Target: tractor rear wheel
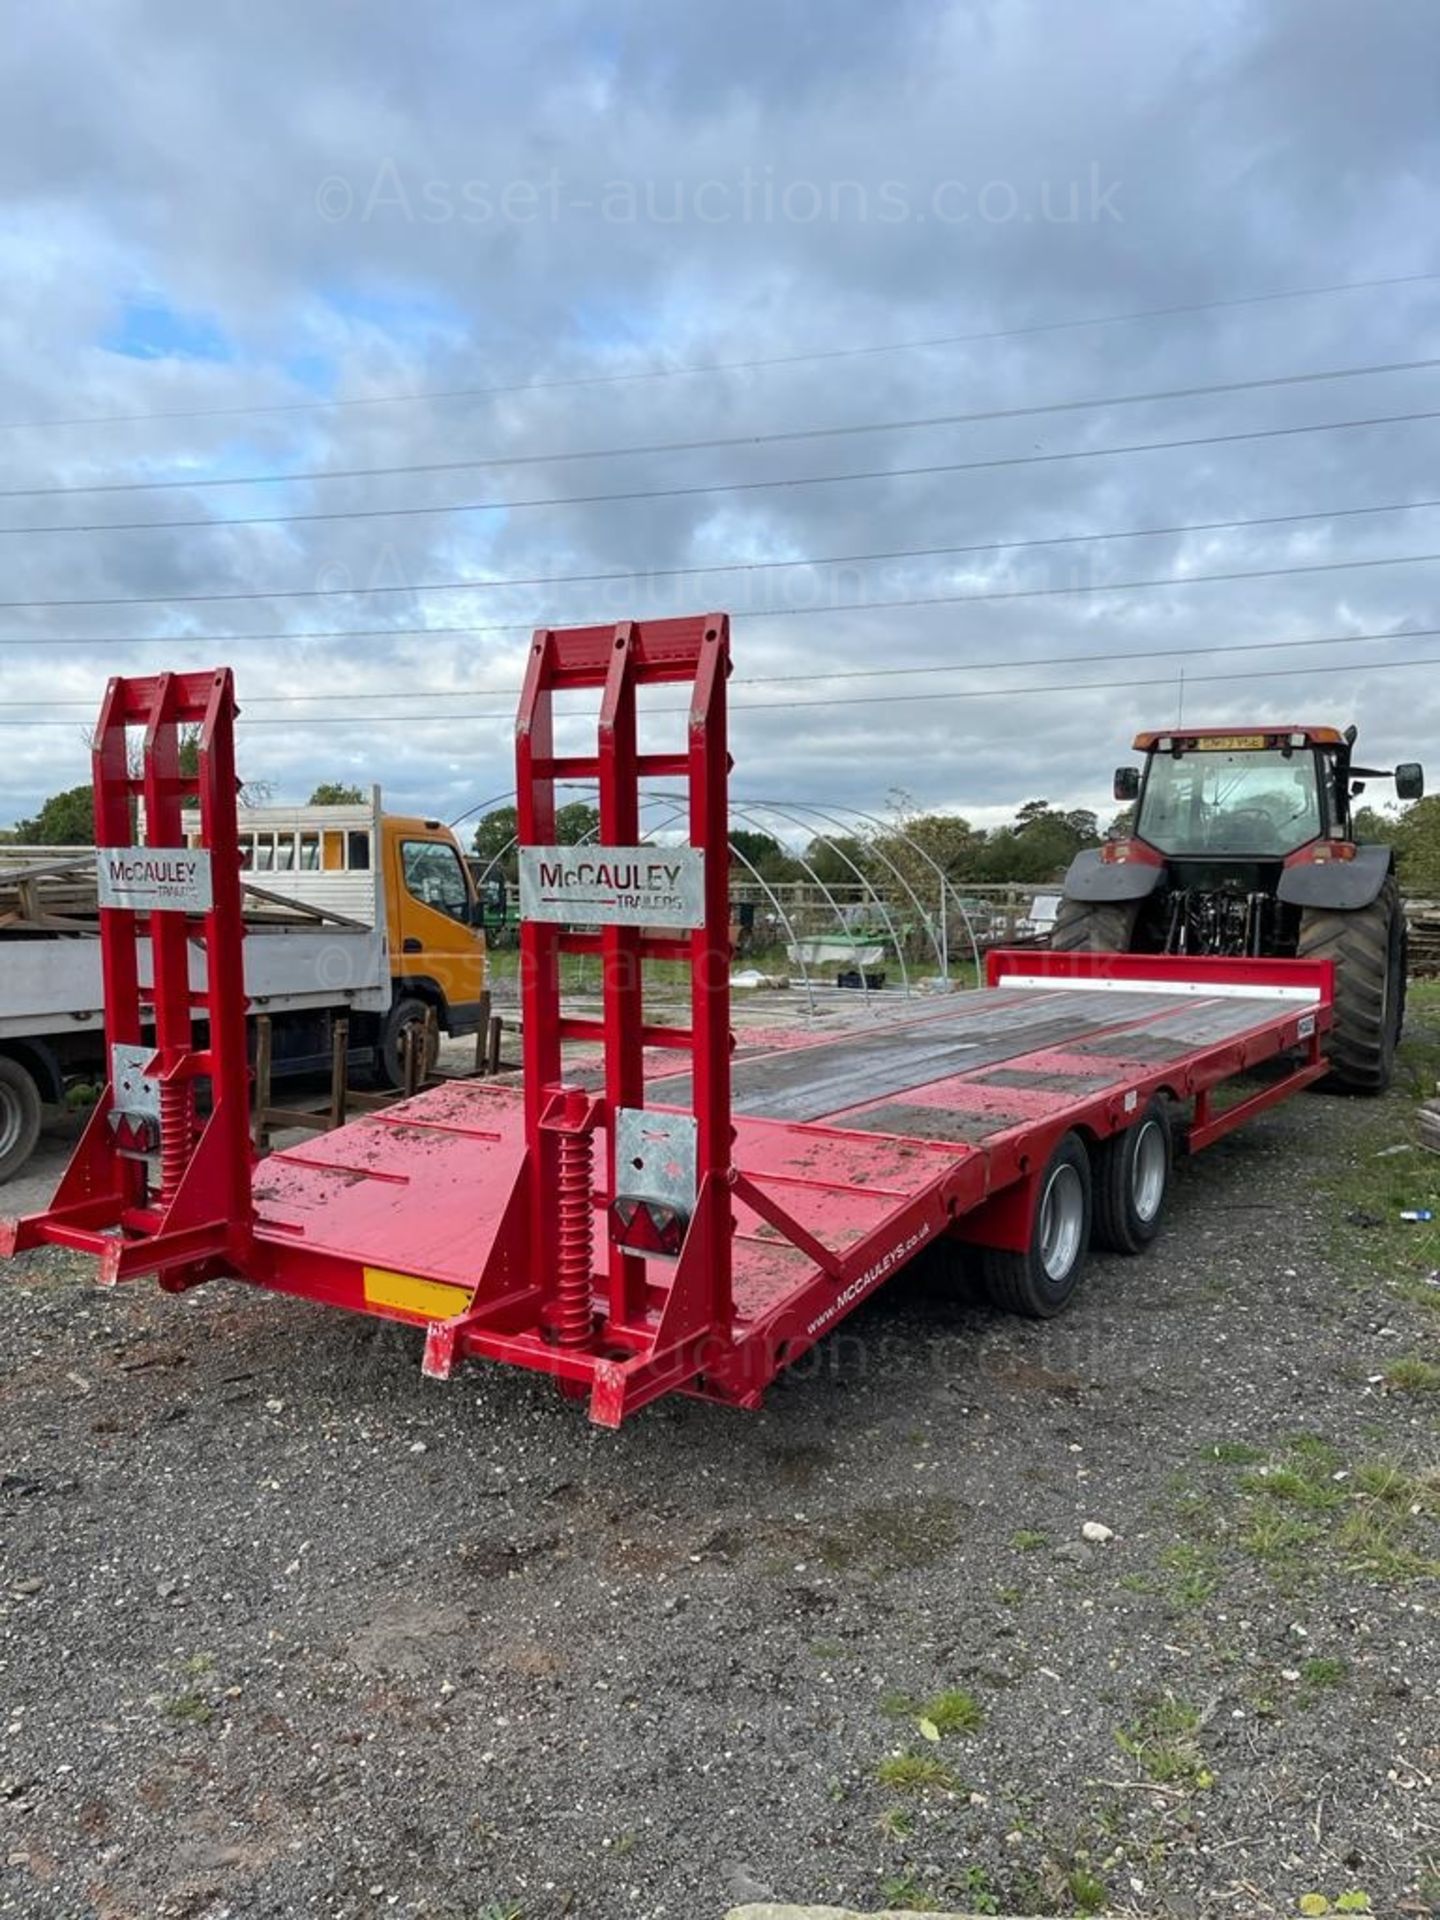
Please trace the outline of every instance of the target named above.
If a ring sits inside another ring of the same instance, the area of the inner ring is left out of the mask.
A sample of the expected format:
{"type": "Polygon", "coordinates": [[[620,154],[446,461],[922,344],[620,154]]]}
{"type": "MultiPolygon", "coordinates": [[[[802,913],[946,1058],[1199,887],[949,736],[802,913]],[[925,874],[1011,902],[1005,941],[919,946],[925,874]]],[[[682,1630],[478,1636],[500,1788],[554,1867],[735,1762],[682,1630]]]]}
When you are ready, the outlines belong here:
{"type": "Polygon", "coordinates": [[[1073,900],[1067,897],[1061,901],[1050,936],[1050,949],[1057,951],[1126,952],[1131,951],[1139,903],[1131,901],[1095,903],[1073,900]]]}
{"type": "Polygon", "coordinates": [[[1303,912],[1297,952],[1300,958],[1332,959],[1336,972],[1334,1019],[1330,1037],[1330,1072],[1321,1084],[1328,1090],[1364,1094],[1382,1094],[1390,1085],[1405,999],[1405,925],[1396,882],[1392,875],[1370,906],[1354,910],[1307,909],[1303,912]]]}

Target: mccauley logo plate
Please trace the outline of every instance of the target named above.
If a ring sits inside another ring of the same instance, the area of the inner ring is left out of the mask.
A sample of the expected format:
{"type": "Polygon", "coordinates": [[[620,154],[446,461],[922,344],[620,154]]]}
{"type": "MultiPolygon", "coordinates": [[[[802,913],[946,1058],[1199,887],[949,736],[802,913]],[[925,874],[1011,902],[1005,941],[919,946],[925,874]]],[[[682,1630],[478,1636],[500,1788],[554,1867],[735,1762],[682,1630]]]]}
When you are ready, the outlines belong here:
{"type": "Polygon", "coordinates": [[[522,919],[588,927],[610,925],[692,929],[704,924],[703,852],[692,847],[528,846],[519,848],[520,908],[522,919]]]}
{"type": "Polygon", "coordinates": [[[184,848],[132,846],[96,849],[99,906],[143,912],[159,911],[206,912],[212,907],[212,881],[209,851],[184,848]]]}

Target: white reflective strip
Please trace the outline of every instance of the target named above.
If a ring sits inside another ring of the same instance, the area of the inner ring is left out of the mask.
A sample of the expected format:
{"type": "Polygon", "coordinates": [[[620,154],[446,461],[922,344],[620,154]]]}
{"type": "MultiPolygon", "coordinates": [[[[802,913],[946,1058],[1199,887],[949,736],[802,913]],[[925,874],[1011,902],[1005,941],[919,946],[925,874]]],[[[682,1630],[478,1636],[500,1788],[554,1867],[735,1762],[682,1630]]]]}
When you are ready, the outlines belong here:
{"type": "Polygon", "coordinates": [[[1321,1000],[1321,988],[1298,985],[1267,985],[1226,982],[1205,983],[1201,981],[1075,977],[1013,973],[1006,972],[997,977],[996,988],[1005,987],[1067,991],[1144,993],[1182,997],[1255,999],[1316,1004],[1321,1000]]]}

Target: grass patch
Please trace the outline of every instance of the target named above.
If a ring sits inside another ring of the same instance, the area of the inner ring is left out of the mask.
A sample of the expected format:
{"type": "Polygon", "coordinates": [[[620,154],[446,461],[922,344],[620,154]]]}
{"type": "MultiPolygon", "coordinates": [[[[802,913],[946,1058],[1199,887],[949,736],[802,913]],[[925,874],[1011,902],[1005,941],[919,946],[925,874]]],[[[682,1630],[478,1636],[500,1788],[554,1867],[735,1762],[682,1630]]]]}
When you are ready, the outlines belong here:
{"type": "Polygon", "coordinates": [[[164,1711],[170,1719],[186,1724],[200,1726],[207,1725],[213,1718],[213,1709],[208,1701],[197,1692],[187,1691],[165,1702],[164,1711]]]}
{"type": "Polygon", "coordinates": [[[1078,1913],[1085,1915],[1101,1914],[1108,1902],[1108,1891],[1104,1883],[1086,1866],[1074,1866],[1068,1876],[1068,1891],[1078,1913]]]}
{"type": "Polygon", "coordinates": [[[1253,1557],[1270,1565],[1273,1570],[1290,1567],[1292,1562],[1321,1538],[1319,1529],[1312,1524],[1267,1503],[1257,1505],[1240,1537],[1241,1547],[1253,1557]]]}
{"type": "Polygon", "coordinates": [[[1385,1369],[1384,1378],[1387,1386],[1396,1391],[1419,1393],[1440,1391],[1440,1365],[1417,1355],[1409,1355],[1396,1360],[1385,1369]]]}
{"type": "Polygon", "coordinates": [[[1440,1516],[1440,1469],[1432,1469],[1415,1474],[1394,1460],[1384,1458],[1357,1466],[1351,1478],[1357,1490],[1386,1505],[1398,1507],[1414,1515],[1429,1514],[1440,1516]]]}
{"type": "Polygon", "coordinates": [[[902,1753],[886,1756],[876,1767],[876,1780],[883,1786],[893,1791],[911,1793],[936,1792],[953,1793],[958,1789],[958,1782],[948,1767],[935,1755],[908,1750],[902,1753]]]}
{"type": "Polygon", "coordinates": [[[1203,1789],[1213,1785],[1214,1776],[1204,1763],[1196,1738],[1200,1730],[1200,1715],[1191,1704],[1169,1694],[1150,1703],[1135,1724],[1116,1730],[1116,1745],[1137,1763],[1147,1778],[1158,1785],[1203,1789]]]}
{"type": "Polygon", "coordinates": [[[1342,1658],[1318,1656],[1303,1661],[1300,1671],[1302,1682],[1313,1689],[1333,1688],[1343,1685],[1348,1675],[1348,1663],[1342,1658]]]}
{"type": "Polygon", "coordinates": [[[1323,1182],[1332,1202],[1332,1249],[1343,1269],[1381,1276],[1414,1302],[1440,1310],[1440,1289],[1427,1285],[1428,1274],[1440,1266],[1440,1223],[1404,1223],[1400,1212],[1427,1203],[1426,1193],[1433,1190],[1432,1158],[1416,1145],[1415,1106],[1433,1095],[1440,1076],[1440,981],[1410,982],[1408,994],[1406,1035],[1397,1053],[1395,1083],[1389,1095],[1364,1105],[1364,1121],[1344,1166],[1323,1182]],[[1408,1152],[1389,1152],[1396,1146],[1410,1146],[1408,1152]]]}
{"type": "Polygon", "coordinates": [[[1242,1476],[1240,1485],[1247,1492],[1316,1512],[1336,1509],[1346,1504],[1347,1496],[1343,1486],[1328,1478],[1320,1478],[1299,1468],[1281,1465],[1259,1468],[1242,1476]]]}
{"type": "Polygon", "coordinates": [[[1431,1577],[1440,1566],[1430,1523],[1440,1517],[1440,1473],[1427,1469],[1415,1473],[1397,1460],[1382,1457],[1345,1466],[1337,1449],[1317,1436],[1300,1434],[1287,1441],[1284,1455],[1240,1474],[1238,1484],[1245,1503],[1239,1538],[1240,1547],[1287,1584],[1334,1567],[1389,1584],[1431,1577]]]}
{"type": "Polygon", "coordinates": [[[882,1882],[881,1893],[887,1908],[894,1911],[940,1912],[939,1901],[910,1871],[882,1882]]]}
{"type": "Polygon", "coordinates": [[[1031,1529],[1020,1529],[1011,1535],[1010,1545],[1013,1550],[1021,1552],[1033,1552],[1042,1550],[1050,1545],[1049,1536],[1045,1532],[1031,1529]]]}
{"type": "Polygon", "coordinates": [[[984,1725],[984,1710],[970,1693],[958,1689],[946,1689],[919,1708],[919,1719],[933,1728],[938,1736],[957,1733],[974,1733],[984,1725]]]}
{"type": "Polygon", "coordinates": [[[1207,1460],[1232,1465],[1249,1465],[1265,1459],[1264,1450],[1248,1443],[1236,1441],[1225,1441],[1209,1444],[1202,1450],[1202,1457],[1207,1460]]]}
{"type": "Polygon", "coordinates": [[[1166,1597],[1178,1611],[1193,1611],[1205,1605],[1217,1589],[1219,1580],[1211,1554],[1203,1548],[1188,1542],[1178,1542],[1163,1550],[1160,1556],[1160,1564],[1168,1578],[1165,1589],[1166,1597]]]}
{"type": "Polygon", "coordinates": [[[984,1869],[977,1865],[970,1865],[958,1871],[946,1883],[947,1898],[958,1902],[968,1911],[978,1915],[996,1914],[999,1910],[999,1900],[984,1869]]]}

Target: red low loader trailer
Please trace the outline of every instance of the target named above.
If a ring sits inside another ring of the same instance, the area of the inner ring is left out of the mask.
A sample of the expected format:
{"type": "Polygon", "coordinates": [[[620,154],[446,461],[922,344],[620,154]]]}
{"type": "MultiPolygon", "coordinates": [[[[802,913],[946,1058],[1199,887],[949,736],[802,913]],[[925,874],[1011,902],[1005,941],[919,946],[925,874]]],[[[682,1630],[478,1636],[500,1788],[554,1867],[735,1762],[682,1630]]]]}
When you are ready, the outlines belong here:
{"type": "Polygon", "coordinates": [[[170,1292],[223,1276],[424,1329],[424,1372],[442,1380],[464,1359],[493,1360],[546,1373],[608,1427],[673,1389],[743,1407],[926,1245],[967,1242],[997,1305],[1043,1317],[1067,1304],[1090,1243],[1137,1253],[1156,1233],[1175,1151],[1194,1152],[1325,1074],[1333,969],[1317,961],[1030,952],[989,954],[987,989],[948,996],[891,1022],[824,1038],[802,1033],[735,1052],[730,1029],[726,702],[729,621],[718,615],[536,632],[517,722],[524,1070],[521,1085],[456,1081],[255,1162],[250,1148],[230,671],[112,680],[94,749],[110,1080],[46,1212],[0,1225],[0,1254],[49,1244],[94,1254],[103,1285],[153,1273],[170,1292]],[[690,835],[681,846],[641,844],[642,782],[687,782],[690,835]],[[581,780],[599,785],[600,845],[555,846],[556,785],[581,780]],[[690,972],[689,1024],[655,1025],[646,1014],[645,971],[648,960],[682,961],[690,972]],[[580,1017],[562,996],[561,959],[596,954],[602,971],[601,1017],[580,1017]],[[581,693],[599,719],[594,753],[556,750],[556,698],[581,693]],[[649,743],[657,719],[642,691],[659,683],[688,693],[688,723],[673,749],[649,743]],[[187,848],[180,807],[199,790],[200,846],[187,848]],[[179,770],[182,731],[199,728],[199,775],[179,770]],[[1217,1105],[1217,1087],[1269,1061],[1269,1072],[1217,1105]],[[192,990],[187,951],[206,949],[205,989],[192,990]],[[566,1072],[566,1054],[585,1043],[590,1064],[566,1072]],[[141,734],[141,772],[126,746],[141,734]]]}

